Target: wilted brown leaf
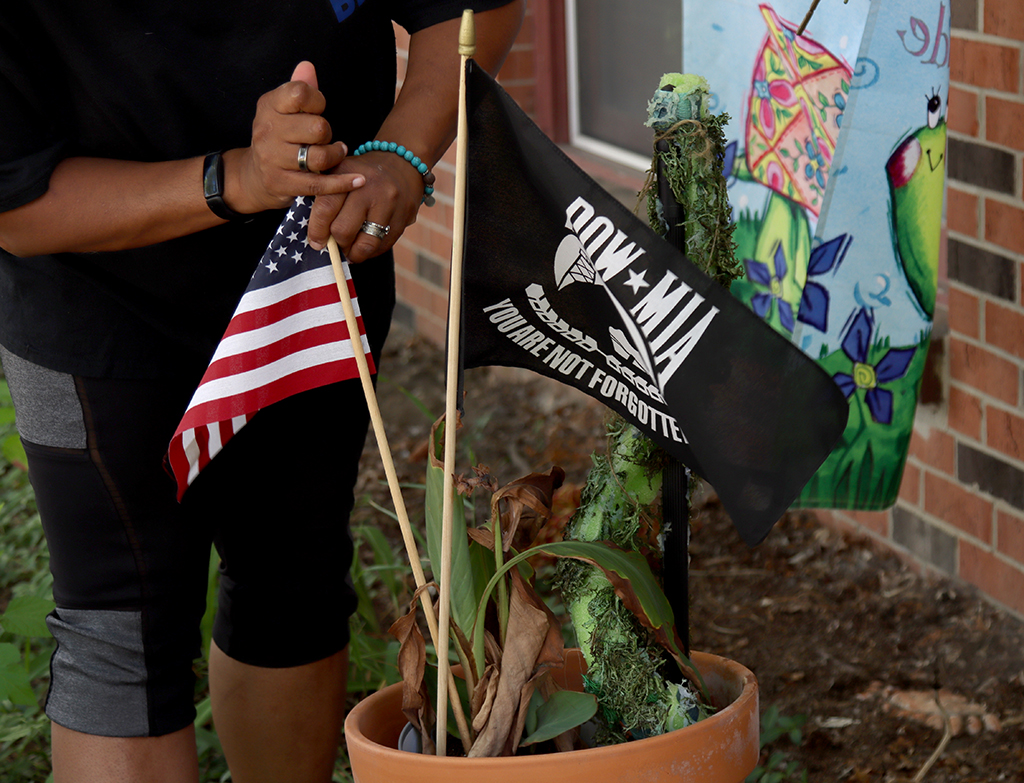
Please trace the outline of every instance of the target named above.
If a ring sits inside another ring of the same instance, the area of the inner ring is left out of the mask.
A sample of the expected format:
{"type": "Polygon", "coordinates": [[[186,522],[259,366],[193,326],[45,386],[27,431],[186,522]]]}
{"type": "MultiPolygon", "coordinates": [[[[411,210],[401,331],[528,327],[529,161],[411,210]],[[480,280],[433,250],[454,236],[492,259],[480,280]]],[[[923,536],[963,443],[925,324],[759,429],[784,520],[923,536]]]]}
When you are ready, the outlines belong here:
{"type": "Polygon", "coordinates": [[[410,611],[395,621],[388,632],[399,641],[398,666],[403,685],[402,711],[410,722],[420,731],[422,737],[429,740],[429,726],[432,722],[432,712],[424,680],[424,674],[426,662],[426,645],[416,621],[419,590],[413,600],[410,611]]]}
{"type": "Polygon", "coordinates": [[[550,621],[547,613],[535,607],[521,588],[523,582],[513,579],[513,588],[510,592],[509,623],[498,675],[498,687],[487,723],[481,729],[468,754],[471,757],[485,757],[499,755],[507,746],[515,724],[523,687],[535,674],[538,656],[547,642],[550,621]]]}
{"type": "Polygon", "coordinates": [[[470,705],[474,731],[479,732],[485,725],[490,715],[498,685],[498,668],[496,664],[489,664],[485,669],[473,692],[470,705]]]}
{"type": "Polygon", "coordinates": [[[565,474],[562,468],[555,466],[547,473],[532,473],[501,488],[491,496],[492,519],[497,511],[503,504],[504,510],[501,514],[503,550],[508,551],[515,539],[517,548],[526,549],[543,523],[550,516],[554,493],[564,480],[565,474]],[[524,521],[529,522],[522,536],[517,541],[517,532],[524,521]]]}

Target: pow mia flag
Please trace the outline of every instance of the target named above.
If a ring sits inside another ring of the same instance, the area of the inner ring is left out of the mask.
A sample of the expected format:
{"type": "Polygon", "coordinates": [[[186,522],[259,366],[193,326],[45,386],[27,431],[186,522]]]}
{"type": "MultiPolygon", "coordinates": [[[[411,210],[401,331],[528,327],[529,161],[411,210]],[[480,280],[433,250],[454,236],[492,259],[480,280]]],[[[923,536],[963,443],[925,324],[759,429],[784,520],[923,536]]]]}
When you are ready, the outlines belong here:
{"type": "Polygon", "coordinates": [[[776,334],[574,165],[487,74],[470,62],[466,81],[469,118],[467,216],[463,279],[463,366],[503,365],[526,368],[566,383],[605,403],[713,485],[741,536],[750,546],[761,542],[829,453],[846,427],[847,400],[825,372],[788,341],[776,334]]]}

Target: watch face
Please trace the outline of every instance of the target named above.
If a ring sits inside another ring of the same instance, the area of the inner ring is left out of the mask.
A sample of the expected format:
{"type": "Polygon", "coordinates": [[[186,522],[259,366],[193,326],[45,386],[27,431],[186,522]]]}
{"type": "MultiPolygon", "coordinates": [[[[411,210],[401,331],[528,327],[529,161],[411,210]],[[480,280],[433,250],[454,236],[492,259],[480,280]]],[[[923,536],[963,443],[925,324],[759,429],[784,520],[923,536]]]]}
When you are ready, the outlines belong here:
{"type": "Polygon", "coordinates": [[[223,161],[220,153],[214,153],[207,156],[204,162],[203,181],[203,190],[206,198],[219,197],[222,195],[223,166],[223,161]]]}

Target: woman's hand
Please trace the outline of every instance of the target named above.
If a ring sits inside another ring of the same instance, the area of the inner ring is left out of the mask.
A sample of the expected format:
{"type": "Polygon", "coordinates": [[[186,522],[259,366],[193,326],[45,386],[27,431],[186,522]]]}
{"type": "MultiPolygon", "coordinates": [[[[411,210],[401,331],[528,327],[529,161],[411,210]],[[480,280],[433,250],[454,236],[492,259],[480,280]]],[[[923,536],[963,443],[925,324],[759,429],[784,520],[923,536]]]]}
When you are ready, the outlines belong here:
{"type": "Polygon", "coordinates": [[[369,152],[357,157],[348,157],[335,169],[335,176],[342,173],[366,180],[364,185],[348,193],[320,195],[314,203],[308,228],[310,244],[318,249],[325,245],[332,233],[341,250],[350,261],[357,263],[381,254],[393,246],[408,226],[415,222],[424,191],[423,177],[409,162],[392,152],[369,152]],[[388,228],[383,238],[360,230],[365,220],[388,228]]]}
{"type": "MultiPolygon", "coordinates": [[[[371,152],[355,157],[347,157],[333,169],[330,176],[354,175],[365,178],[365,184],[358,188],[319,195],[313,206],[307,233],[313,247],[323,247],[332,234],[347,257],[357,263],[389,250],[415,220],[426,186],[419,172],[400,156],[390,152],[371,152]],[[385,237],[378,237],[360,230],[365,220],[389,228],[385,237]]],[[[405,146],[432,168],[455,138],[461,62],[457,49],[461,19],[455,18],[421,30],[411,35],[408,62],[400,95],[375,138],[405,146]]],[[[525,12],[525,0],[511,0],[506,5],[475,15],[477,50],[476,63],[494,74],[509,51],[525,12]]]]}
{"type": "Polygon", "coordinates": [[[290,81],[263,95],[258,102],[252,128],[252,143],[248,148],[224,152],[226,179],[224,197],[229,207],[244,214],[288,206],[296,196],[316,196],[348,193],[363,186],[367,180],[363,172],[342,170],[321,174],[336,168],[345,158],[347,151],[343,142],[332,142],[332,129],[322,115],[326,105],[325,96],[318,90],[315,70],[312,64],[304,61],[295,68],[290,81]],[[307,146],[306,159],[307,171],[301,170],[299,159],[303,145],[307,146]]]}

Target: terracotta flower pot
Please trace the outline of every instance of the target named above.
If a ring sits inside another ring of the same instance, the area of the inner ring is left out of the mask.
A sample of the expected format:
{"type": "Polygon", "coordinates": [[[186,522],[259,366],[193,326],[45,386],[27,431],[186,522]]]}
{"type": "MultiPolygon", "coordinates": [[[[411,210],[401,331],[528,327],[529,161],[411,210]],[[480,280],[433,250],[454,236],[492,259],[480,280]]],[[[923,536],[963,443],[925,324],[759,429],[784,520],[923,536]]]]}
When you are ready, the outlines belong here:
{"type": "MultiPolygon", "coordinates": [[[[345,731],[354,783],[613,783],[617,782],[656,783],[741,783],[757,764],[759,749],[759,706],[757,680],[749,670],[734,661],[708,654],[694,653],[692,659],[704,678],[718,712],[713,716],[682,730],[625,744],[560,753],[498,758],[473,758],[428,756],[396,750],[397,739],[407,720],[401,711],[401,685],[389,686],[359,703],[346,718],[345,731]]],[[[566,687],[582,691],[583,658],[577,651],[568,651],[566,668],[559,678],[566,687]]]]}

